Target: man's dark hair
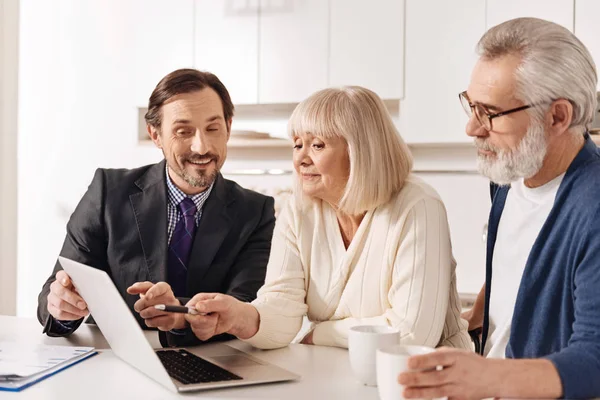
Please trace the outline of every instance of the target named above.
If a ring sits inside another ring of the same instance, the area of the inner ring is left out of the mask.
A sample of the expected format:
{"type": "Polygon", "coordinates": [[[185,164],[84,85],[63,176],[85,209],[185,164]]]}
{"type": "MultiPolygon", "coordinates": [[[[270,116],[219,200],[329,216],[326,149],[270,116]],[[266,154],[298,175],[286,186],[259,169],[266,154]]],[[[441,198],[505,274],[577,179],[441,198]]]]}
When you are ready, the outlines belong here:
{"type": "Polygon", "coordinates": [[[160,130],[162,119],[162,113],[161,111],[163,104],[173,97],[177,95],[199,91],[208,87],[214,90],[219,96],[221,100],[223,108],[223,112],[226,123],[229,123],[234,113],[234,106],[227,90],[221,81],[214,74],[193,69],[178,69],[165,76],[157,85],[153,91],[149,99],[148,110],[145,116],[146,123],[160,130]]]}

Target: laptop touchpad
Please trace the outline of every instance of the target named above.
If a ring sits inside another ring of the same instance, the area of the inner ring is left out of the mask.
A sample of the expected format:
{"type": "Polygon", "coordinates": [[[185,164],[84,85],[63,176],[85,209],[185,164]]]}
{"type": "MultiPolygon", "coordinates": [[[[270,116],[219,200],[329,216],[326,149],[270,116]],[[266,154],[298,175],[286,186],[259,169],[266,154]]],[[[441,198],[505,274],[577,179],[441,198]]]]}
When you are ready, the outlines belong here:
{"type": "Polygon", "coordinates": [[[210,357],[217,362],[222,365],[226,368],[231,368],[250,367],[260,365],[264,365],[261,363],[253,360],[245,356],[241,355],[228,355],[224,356],[218,356],[210,357]]]}

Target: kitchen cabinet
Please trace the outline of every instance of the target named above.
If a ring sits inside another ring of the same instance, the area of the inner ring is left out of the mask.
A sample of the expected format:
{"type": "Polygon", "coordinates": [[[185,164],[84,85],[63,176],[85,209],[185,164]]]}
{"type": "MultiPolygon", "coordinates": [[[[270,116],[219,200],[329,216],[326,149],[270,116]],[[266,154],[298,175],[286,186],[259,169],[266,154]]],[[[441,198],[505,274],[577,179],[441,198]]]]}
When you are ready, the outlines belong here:
{"type": "MultiPolygon", "coordinates": [[[[575,35],[581,40],[591,53],[592,56],[596,64],[596,69],[600,68],[600,25],[598,22],[598,17],[600,14],[600,1],[596,0],[577,0],[575,4],[575,35]]],[[[600,92],[600,82],[598,85],[598,89],[600,92]]]]}
{"type": "Polygon", "coordinates": [[[129,0],[120,2],[112,8],[107,5],[102,9],[115,13],[115,19],[123,22],[107,28],[106,35],[122,35],[122,47],[127,50],[126,58],[130,62],[127,69],[131,80],[135,106],[147,106],[149,96],[160,79],[170,72],[180,68],[190,68],[194,66],[193,52],[194,46],[194,0],[129,0]]]}
{"type": "Polygon", "coordinates": [[[245,1],[230,1],[196,0],[195,7],[194,58],[194,68],[211,72],[217,75],[227,88],[234,104],[258,104],[258,54],[259,32],[259,0],[245,1]]]}
{"type": "Polygon", "coordinates": [[[329,86],[358,85],[368,87],[385,99],[400,99],[403,94],[404,42],[403,38],[404,0],[377,0],[370,2],[359,0],[259,0],[218,2],[209,0],[195,0],[193,43],[195,68],[216,73],[229,90],[235,104],[247,104],[298,103],[316,91],[329,86]]]}
{"type": "Polygon", "coordinates": [[[385,99],[399,99],[403,97],[404,39],[404,0],[399,0],[330,0],[330,27],[329,86],[357,85],[369,88],[385,99]]]}
{"type": "Polygon", "coordinates": [[[489,182],[487,178],[481,176],[476,172],[417,172],[416,174],[436,189],[445,205],[451,234],[453,253],[457,263],[457,283],[458,291],[462,293],[478,293],[485,281],[486,244],[487,224],[491,203],[489,193],[489,182]]]}
{"type": "Polygon", "coordinates": [[[573,32],[573,20],[574,0],[529,0],[525,1],[521,0],[486,0],[487,4],[486,17],[486,28],[488,29],[496,25],[511,19],[519,17],[535,17],[551,21],[560,24],[573,32]]]}
{"type": "Polygon", "coordinates": [[[300,102],[315,91],[328,86],[328,47],[329,2],[321,0],[261,0],[260,9],[259,60],[258,65],[259,73],[258,98],[260,103],[291,103],[300,102]]]}
{"type": "Polygon", "coordinates": [[[471,71],[477,59],[475,52],[476,43],[485,31],[485,2],[478,0],[458,0],[448,1],[426,0],[406,0],[405,21],[405,70],[404,97],[400,104],[400,117],[399,126],[401,134],[408,143],[442,143],[471,142],[463,131],[468,119],[458,100],[458,93],[466,89],[468,85],[471,71]]]}

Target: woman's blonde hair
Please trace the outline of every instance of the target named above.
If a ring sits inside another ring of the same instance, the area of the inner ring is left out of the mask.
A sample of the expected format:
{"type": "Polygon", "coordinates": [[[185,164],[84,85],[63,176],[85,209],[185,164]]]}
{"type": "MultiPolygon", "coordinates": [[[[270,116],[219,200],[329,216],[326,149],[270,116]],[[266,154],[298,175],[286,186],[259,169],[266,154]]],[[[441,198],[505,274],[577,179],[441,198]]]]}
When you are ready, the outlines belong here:
{"type": "Polygon", "coordinates": [[[409,148],[400,136],[382,100],[371,90],[357,86],[348,86],[339,88],[329,88],[316,92],[299,104],[295,109],[288,124],[288,133],[291,138],[308,134],[324,138],[342,137],[347,143],[350,163],[349,177],[343,195],[338,206],[341,211],[351,215],[358,215],[386,203],[399,192],[412,168],[412,158],[409,148]]]}

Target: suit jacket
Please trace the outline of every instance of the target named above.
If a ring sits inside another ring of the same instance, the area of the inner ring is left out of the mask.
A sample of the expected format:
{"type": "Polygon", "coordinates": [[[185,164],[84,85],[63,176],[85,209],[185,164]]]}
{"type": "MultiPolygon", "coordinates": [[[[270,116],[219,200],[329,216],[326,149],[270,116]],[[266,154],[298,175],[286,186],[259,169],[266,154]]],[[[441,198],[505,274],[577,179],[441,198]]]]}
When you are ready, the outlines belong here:
{"type": "MultiPolygon", "coordinates": [[[[143,329],[147,327],[133,306],[139,297],[127,294],[126,288],[138,281],[166,282],[168,249],[167,224],[167,193],[165,161],[135,169],[98,169],[87,191],[73,213],[67,225],[67,233],[60,255],[107,272],[143,329]]],[[[275,219],[273,198],[242,188],[234,182],[225,179],[219,174],[204,207],[191,252],[188,270],[186,295],[190,297],[201,292],[217,292],[229,294],[244,302],[255,300],[257,290],[263,285],[269,256],[275,219]]],[[[56,330],[56,323],[47,310],[47,297],[57,272],[62,269],[58,261],[53,272],[44,285],[38,299],[38,318],[44,327],[44,332],[51,336],[66,336],[75,331],[83,319],[64,329],[56,330]]],[[[162,345],[189,345],[199,342],[188,328],[186,335],[161,334],[162,345]]]]}

